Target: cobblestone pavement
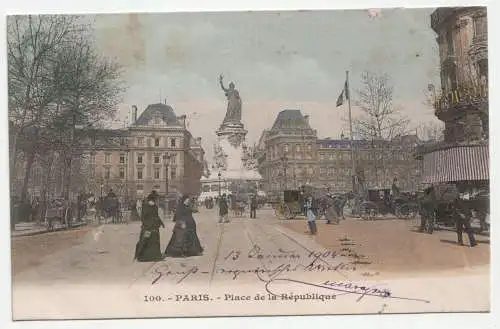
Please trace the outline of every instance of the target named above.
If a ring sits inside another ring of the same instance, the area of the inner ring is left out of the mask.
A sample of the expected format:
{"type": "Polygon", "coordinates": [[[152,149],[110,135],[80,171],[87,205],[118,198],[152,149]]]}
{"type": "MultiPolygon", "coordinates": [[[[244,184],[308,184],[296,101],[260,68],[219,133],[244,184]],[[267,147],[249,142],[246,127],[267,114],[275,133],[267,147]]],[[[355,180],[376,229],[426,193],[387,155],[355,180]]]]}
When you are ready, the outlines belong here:
{"type": "MultiPolygon", "coordinates": [[[[205,251],[202,256],[186,258],[167,258],[163,261],[154,263],[138,263],[133,261],[133,255],[139,232],[139,223],[103,225],[92,229],[80,239],[80,244],[69,246],[42,258],[38,264],[14,274],[13,301],[14,319],[45,319],[186,316],[321,314],[400,312],[489,311],[489,268],[468,268],[448,274],[428,272],[422,278],[404,277],[386,280],[382,270],[369,268],[370,257],[356,249],[356,241],[347,235],[331,236],[336,245],[326,246],[321,244],[324,233],[314,237],[304,234],[305,224],[299,220],[293,225],[302,225],[300,230],[285,228],[270,209],[259,210],[257,219],[233,218],[229,224],[217,224],[217,209],[207,210],[202,208],[196,215],[198,234],[205,251]],[[467,287],[467,298],[463,298],[464,292],[456,287],[467,287]],[[334,298],[342,298],[342,303],[333,303],[334,298]],[[293,296],[302,296],[305,300],[298,300],[293,296]]],[[[163,251],[170,238],[173,223],[169,220],[161,231],[161,246],[163,251]]]]}

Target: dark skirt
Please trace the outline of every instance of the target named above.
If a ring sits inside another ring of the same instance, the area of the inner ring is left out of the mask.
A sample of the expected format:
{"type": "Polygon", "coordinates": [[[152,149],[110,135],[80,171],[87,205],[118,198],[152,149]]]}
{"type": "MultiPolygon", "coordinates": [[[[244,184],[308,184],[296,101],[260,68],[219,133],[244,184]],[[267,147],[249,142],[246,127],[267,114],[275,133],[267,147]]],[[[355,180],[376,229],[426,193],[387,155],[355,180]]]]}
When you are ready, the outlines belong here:
{"type": "Polygon", "coordinates": [[[167,247],[165,251],[165,256],[170,257],[183,257],[198,256],[203,253],[203,249],[197,235],[196,230],[188,229],[184,229],[180,228],[174,228],[172,236],[167,247]]]}
{"type": "Polygon", "coordinates": [[[139,240],[136,245],[135,255],[135,259],[140,262],[155,262],[163,260],[163,256],[161,252],[159,230],[155,230],[151,232],[151,236],[147,238],[143,237],[143,233],[141,230],[141,236],[139,240]]]}

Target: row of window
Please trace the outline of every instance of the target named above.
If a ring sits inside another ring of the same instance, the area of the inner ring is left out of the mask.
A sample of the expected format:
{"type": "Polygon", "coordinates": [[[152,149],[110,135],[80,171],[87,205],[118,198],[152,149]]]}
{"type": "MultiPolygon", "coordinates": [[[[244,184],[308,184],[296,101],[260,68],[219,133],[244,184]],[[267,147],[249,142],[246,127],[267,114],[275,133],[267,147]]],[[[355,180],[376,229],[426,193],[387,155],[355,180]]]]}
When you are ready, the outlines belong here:
{"type": "MultiPolygon", "coordinates": [[[[146,142],[148,147],[152,146],[150,145],[153,144],[154,146],[155,147],[160,147],[161,145],[161,139],[163,138],[157,137],[156,137],[152,139],[143,137],[139,137],[138,136],[136,145],[140,147],[142,146],[146,146],[145,142],[146,142]]],[[[176,138],[170,138],[170,147],[177,147],[177,145],[176,138]]]]}
{"type": "Polygon", "coordinates": [[[349,168],[320,168],[319,171],[320,176],[323,175],[331,176],[334,175],[339,175],[344,176],[351,175],[351,169],[349,168]]]}
{"type": "MultiPolygon", "coordinates": [[[[358,157],[362,160],[382,160],[382,159],[403,161],[408,160],[413,160],[413,155],[407,152],[393,152],[389,153],[373,152],[361,152],[358,157]]],[[[321,152],[318,154],[319,160],[351,160],[351,153],[345,152],[331,152],[325,153],[321,152]]]]}
{"type": "MultiPolygon", "coordinates": [[[[165,172],[166,171],[161,168],[154,168],[153,171],[153,179],[164,179],[165,172]]],[[[140,180],[144,179],[144,169],[140,168],[138,168],[136,172],[136,179],[140,180]]],[[[170,179],[176,179],[177,175],[177,171],[176,167],[171,167],[169,171],[170,171],[170,179]]],[[[122,167],[120,167],[118,177],[121,179],[125,179],[126,173],[126,169],[122,167]]],[[[106,179],[110,179],[111,177],[111,172],[110,168],[105,168],[104,174],[104,178],[106,179]]]]}
{"type": "MultiPolygon", "coordinates": [[[[158,164],[162,163],[162,159],[164,159],[165,161],[164,155],[159,153],[155,153],[153,156],[153,162],[154,164],[158,164]]],[[[139,164],[144,164],[145,162],[145,158],[144,154],[138,154],[136,163],[139,164]]],[[[170,154],[169,157],[169,164],[176,164],[176,162],[177,154],[170,154]]],[[[126,154],[120,154],[119,163],[123,164],[127,163],[127,158],[126,154]]],[[[111,160],[112,154],[110,153],[106,153],[105,156],[105,164],[111,164],[111,160]]],[[[91,157],[91,163],[95,164],[95,157],[96,156],[92,155],[93,159],[93,161],[91,157]]]]}
{"type": "Polygon", "coordinates": [[[270,151],[270,155],[271,159],[274,159],[281,156],[285,154],[288,156],[295,154],[295,156],[299,158],[301,157],[303,152],[306,151],[307,155],[310,159],[312,156],[312,145],[310,144],[306,145],[302,144],[297,144],[290,146],[289,144],[285,144],[282,148],[278,146],[271,147],[270,151]]]}
{"type": "MultiPolygon", "coordinates": [[[[303,176],[308,175],[312,176],[315,172],[313,167],[312,166],[306,167],[302,167],[298,166],[298,167],[293,168],[288,168],[286,172],[287,177],[299,176],[303,176]]],[[[273,168],[271,172],[271,177],[285,176],[284,171],[282,168],[281,168],[273,168]]]]}

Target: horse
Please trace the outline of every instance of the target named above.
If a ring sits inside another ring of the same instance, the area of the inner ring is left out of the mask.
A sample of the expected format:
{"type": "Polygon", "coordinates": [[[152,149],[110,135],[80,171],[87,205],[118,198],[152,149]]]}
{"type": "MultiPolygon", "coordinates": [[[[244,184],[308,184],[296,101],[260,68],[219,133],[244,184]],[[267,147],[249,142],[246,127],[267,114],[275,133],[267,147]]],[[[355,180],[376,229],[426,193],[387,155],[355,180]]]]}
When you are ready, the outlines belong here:
{"type": "Polygon", "coordinates": [[[319,213],[318,217],[325,216],[327,223],[330,223],[332,219],[335,219],[335,223],[339,224],[340,218],[345,219],[344,212],[344,208],[348,201],[354,198],[354,195],[351,191],[346,193],[336,193],[331,195],[327,194],[322,195],[317,197],[319,209],[319,213]]]}
{"type": "Polygon", "coordinates": [[[104,208],[106,215],[106,217],[111,217],[112,219],[112,223],[120,223],[122,218],[121,217],[120,203],[116,197],[109,197],[109,196],[105,198],[104,204],[104,208]]]}

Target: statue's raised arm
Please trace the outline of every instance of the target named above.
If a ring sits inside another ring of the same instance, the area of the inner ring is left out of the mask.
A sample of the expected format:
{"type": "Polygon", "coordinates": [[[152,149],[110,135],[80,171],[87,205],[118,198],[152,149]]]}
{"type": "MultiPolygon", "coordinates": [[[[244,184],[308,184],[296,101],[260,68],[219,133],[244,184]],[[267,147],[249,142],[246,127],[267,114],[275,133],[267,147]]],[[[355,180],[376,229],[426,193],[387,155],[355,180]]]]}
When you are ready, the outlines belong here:
{"type": "Polygon", "coordinates": [[[223,82],[223,76],[221,73],[219,76],[219,82],[221,87],[223,91],[227,92],[228,90],[228,89],[224,87],[223,82]]]}

